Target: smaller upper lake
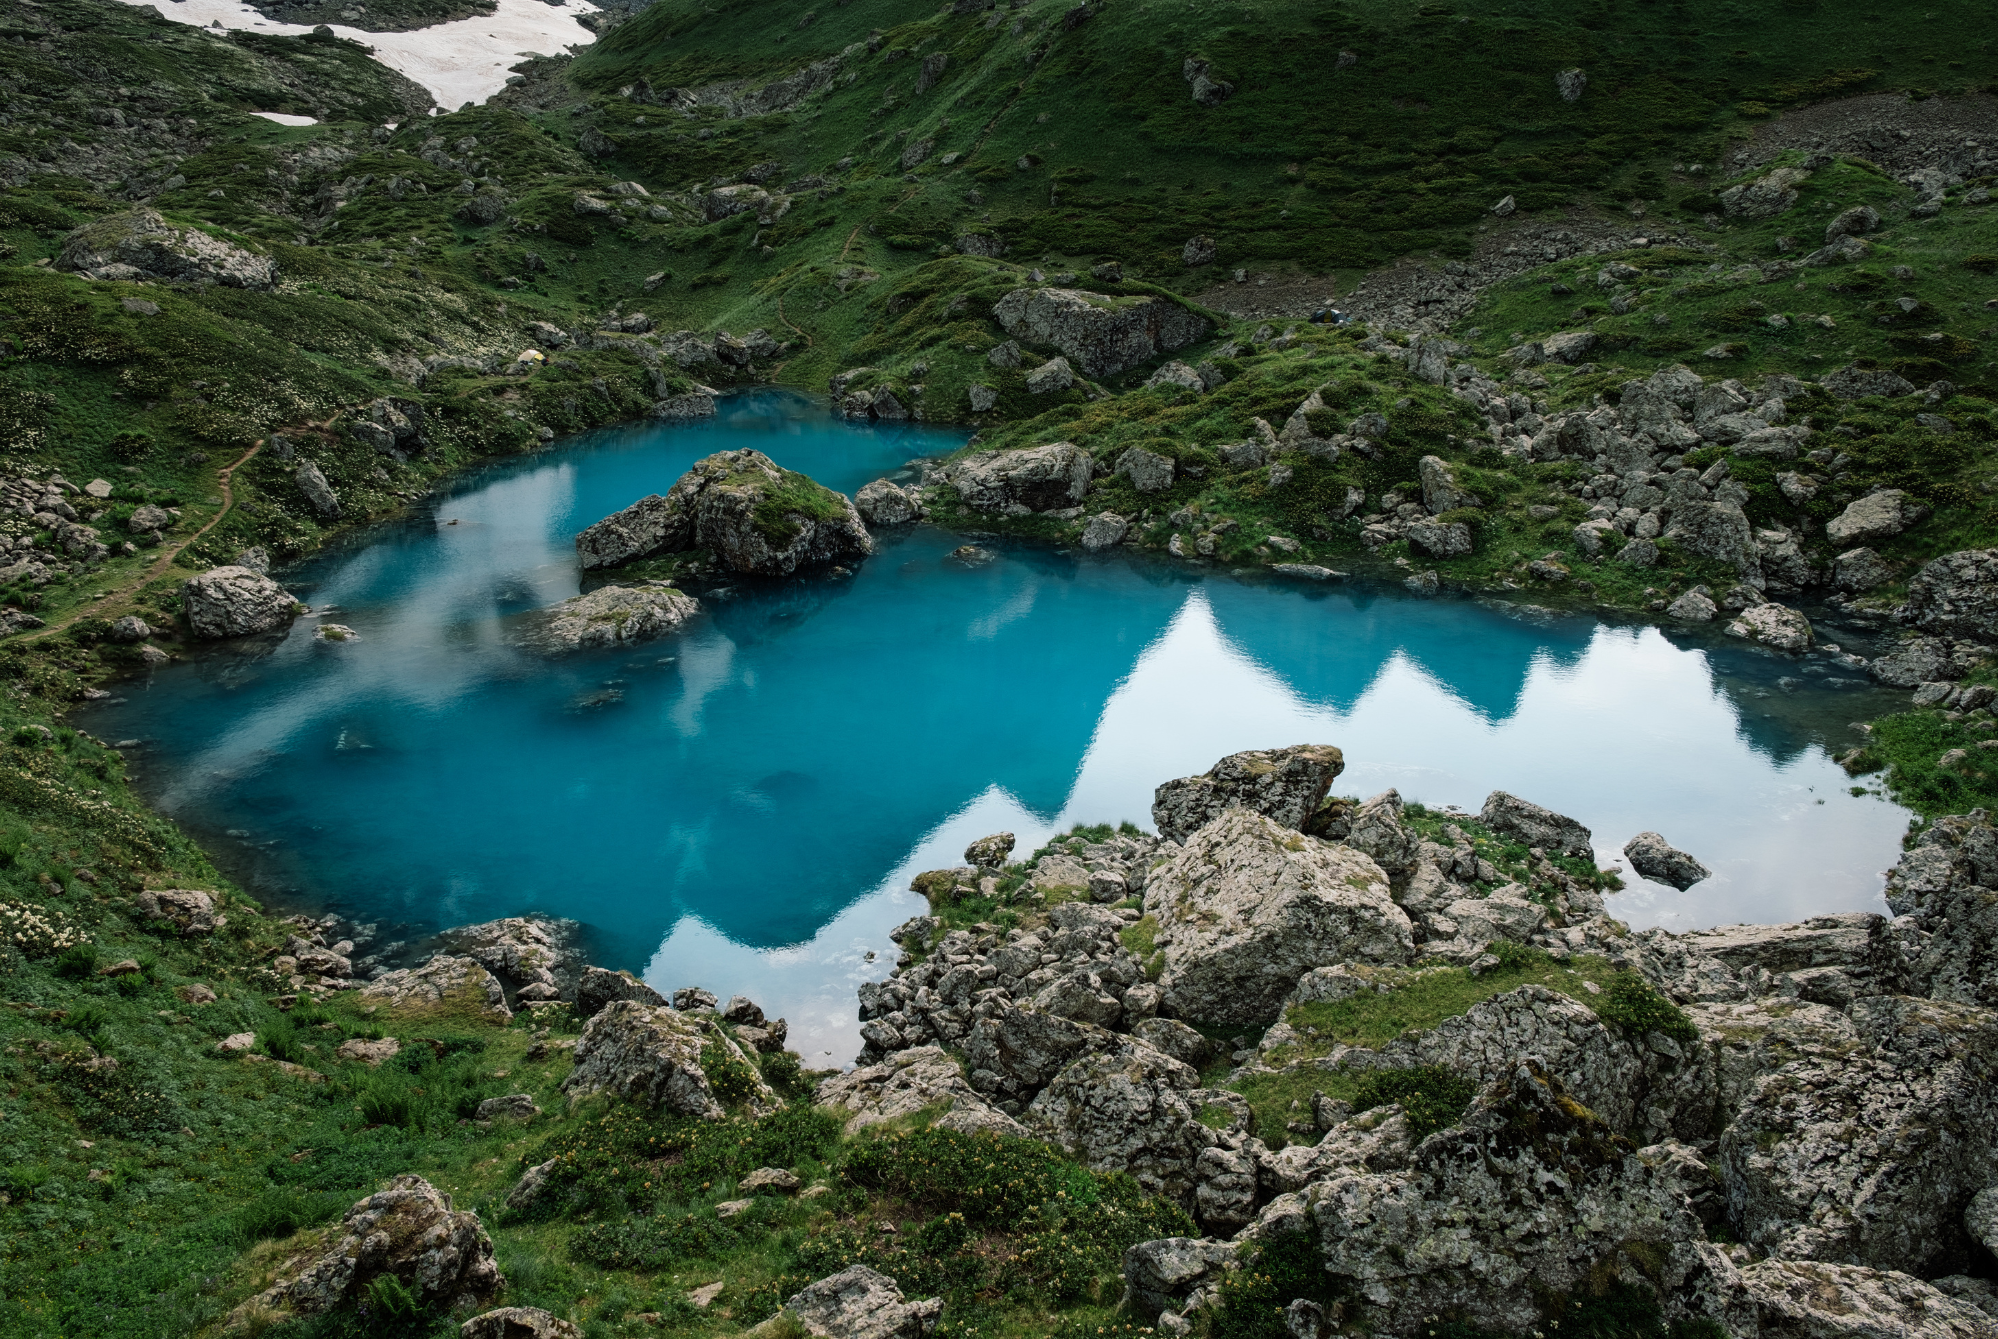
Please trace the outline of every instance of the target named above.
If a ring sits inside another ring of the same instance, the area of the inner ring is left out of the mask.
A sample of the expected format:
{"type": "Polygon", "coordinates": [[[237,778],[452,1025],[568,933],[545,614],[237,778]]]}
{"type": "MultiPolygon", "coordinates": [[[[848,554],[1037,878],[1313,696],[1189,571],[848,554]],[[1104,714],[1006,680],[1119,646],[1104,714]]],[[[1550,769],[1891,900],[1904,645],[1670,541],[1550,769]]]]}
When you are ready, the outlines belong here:
{"type": "Polygon", "coordinates": [[[1474,809],[1497,787],[1573,815],[1592,827],[1605,863],[1638,831],[1655,828],[1716,872],[1686,893],[1635,879],[1610,907],[1633,924],[1676,928],[1882,907],[1880,872],[1895,860],[1908,813],[1851,786],[1829,755],[1855,742],[1849,724],[1903,704],[1822,655],[1798,663],[1705,632],[1691,635],[1459,599],[1414,599],[1392,584],[1301,588],[1122,553],[1095,556],[992,543],[999,560],[974,568],[947,559],[962,538],[922,527],[887,535],[853,578],[736,585],[680,637],[624,651],[544,660],[508,644],[509,619],[579,590],[572,536],[718,450],[751,445],[843,492],[964,440],[956,431],[847,425],[795,394],[731,396],[714,422],[607,429],[462,479],[417,511],[281,574],[292,590],[360,634],[345,644],[315,640],[310,617],[279,642],[205,647],[80,717],[104,738],[145,740],[133,757],[141,788],[265,896],[353,917],[436,927],[537,910],[587,922],[595,961],[640,971],[655,984],[747,993],[788,1019],[808,1061],[847,1060],[857,1045],[853,985],[887,971],[889,927],[922,907],[906,883],[917,870],[958,863],[969,838],[1010,827],[1026,850],[1072,822],[1149,822],[1152,788],[1243,748],[1334,742],[1349,760],[1338,791],[1365,796],[1396,785],[1407,798],[1474,809]]]}

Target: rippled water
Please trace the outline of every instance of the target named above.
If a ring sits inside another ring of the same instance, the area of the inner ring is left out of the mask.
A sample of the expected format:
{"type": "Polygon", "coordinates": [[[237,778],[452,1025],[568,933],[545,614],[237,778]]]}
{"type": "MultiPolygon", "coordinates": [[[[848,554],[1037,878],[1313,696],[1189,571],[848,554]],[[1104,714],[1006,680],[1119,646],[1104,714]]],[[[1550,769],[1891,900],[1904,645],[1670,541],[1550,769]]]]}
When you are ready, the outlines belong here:
{"type": "Polygon", "coordinates": [[[1009,827],[1026,849],[1075,822],[1148,821],[1152,787],[1242,748],[1331,741],[1349,760],[1338,790],[1475,807],[1503,787],[1585,821],[1607,862],[1634,832],[1655,828],[1716,871],[1687,893],[1635,879],[1611,909],[1634,923],[1683,927],[1882,907],[1879,889],[1909,815],[1876,797],[1854,797],[1826,749],[1850,746],[1848,722],[1879,713],[1884,698],[1825,660],[1799,664],[1727,642],[1468,601],[1407,598],[1396,586],[1299,589],[1147,560],[994,545],[1000,560],[973,570],[945,560],[963,538],[921,528],[890,535],[852,579],[739,585],[677,640],[549,662],[507,645],[508,619],[579,589],[571,538],[585,524],[671,482],[699,455],[749,444],[846,492],[917,455],[951,449],[961,433],[843,425],[799,397],[772,392],[734,398],[710,425],[623,427],[466,479],[423,511],[283,574],[291,588],[361,635],[342,645],[313,640],[309,618],[278,643],[214,647],[130,687],[83,722],[107,739],[141,738],[140,785],[162,808],[207,838],[236,875],[275,901],[432,929],[534,909],[587,923],[595,961],[639,971],[655,984],[748,993],[790,1022],[809,1059],[846,1059],[856,1046],[852,986],[886,970],[888,928],[922,908],[908,877],[959,860],[968,839],[1009,827]]]}

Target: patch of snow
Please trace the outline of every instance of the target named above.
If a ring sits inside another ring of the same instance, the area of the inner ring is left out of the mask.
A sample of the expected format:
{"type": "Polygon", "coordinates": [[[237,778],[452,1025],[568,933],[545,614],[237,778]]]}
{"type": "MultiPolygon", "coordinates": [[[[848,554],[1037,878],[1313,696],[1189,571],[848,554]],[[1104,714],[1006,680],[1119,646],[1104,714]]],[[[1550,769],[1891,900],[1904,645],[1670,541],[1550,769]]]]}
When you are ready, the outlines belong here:
{"type": "Polygon", "coordinates": [[[259,112],[251,113],[281,125],[292,127],[300,127],[318,124],[315,118],[299,115],[274,112],[259,112]]]}
{"type": "MultiPolygon", "coordinates": [[[[530,55],[554,55],[595,42],[595,35],[577,21],[578,16],[597,11],[588,0],[564,0],[558,5],[539,0],[499,0],[496,13],[404,32],[371,32],[342,25],[329,25],[334,33],[372,48],[374,58],[426,88],[444,110],[454,110],[466,102],[482,103],[505,86],[511,67],[530,55]]],[[[147,0],[125,0],[140,7],[154,9],[175,21],[202,28],[253,29],[272,34],[302,36],[312,32],[312,26],[271,23],[238,0],[176,0],[170,11],[147,0]]]]}

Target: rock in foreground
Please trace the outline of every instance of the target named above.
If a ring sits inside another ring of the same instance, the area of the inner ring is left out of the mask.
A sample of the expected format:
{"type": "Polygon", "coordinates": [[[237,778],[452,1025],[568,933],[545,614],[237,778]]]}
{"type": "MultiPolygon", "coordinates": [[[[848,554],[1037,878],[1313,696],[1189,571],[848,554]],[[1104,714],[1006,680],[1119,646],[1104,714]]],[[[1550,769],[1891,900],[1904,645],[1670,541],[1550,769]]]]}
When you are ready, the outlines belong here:
{"type": "Polygon", "coordinates": [[[1302,829],[1345,766],[1340,749],[1327,745],[1302,745],[1280,749],[1247,751],[1227,756],[1203,775],[1168,781],[1157,788],[1151,814],[1162,838],[1183,843],[1189,835],[1232,807],[1247,808],[1287,828],[1302,829]]]}
{"type": "Polygon", "coordinates": [[[221,566],[186,581],[182,588],[183,606],[193,633],[202,638],[225,638],[267,633],[287,626],[299,609],[299,603],[273,580],[242,566],[221,566]]]}
{"type": "Polygon", "coordinates": [[[665,553],[710,548],[725,567],[738,573],[776,577],[872,553],[872,541],[852,501],[797,472],[784,470],[759,451],[745,449],[718,453],[700,460],[677,481],[665,497],[650,496],[582,531],[575,542],[584,569],[598,569],[665,553]]]}
{"type": "Polygon", "coordinates": [[[907,1303],[895,1279],[861,1265],[857,1265],[811,1284],[787,1300],[785,1309],[806,1333],[824,1339],[920,1339],[932,1331],[944,1304],[940,1298],[907,1303]]]}
{"type": "Polygon", "coordinates": [[[765,1114],[781,1105],[753,1063],[713,1019],[626,999],[611,1002],[591,1018],[575,1048],[575,1068],[561,1086],[575,1096],[605,1091],[638,1105],[705,1120],[721,1120],[728,1114],[723,1102],[746,1102],[756,1114],[765,1114]],[[711,1065],[723,1078],[710,1079],[711,1065]],[[723,1084],[722,1094],[715,1091],[717,1080],[723,1084]]]}
{"type": "Polygon", "coordinates": [[[439,954],[420,968],[391,971],[368,984],[357,993],[357,1002],[367,1012],[383,1011],[394,1017],[463,1018],[502,1025],[512,1019],[500,980],[473,958],[439,954]]]}

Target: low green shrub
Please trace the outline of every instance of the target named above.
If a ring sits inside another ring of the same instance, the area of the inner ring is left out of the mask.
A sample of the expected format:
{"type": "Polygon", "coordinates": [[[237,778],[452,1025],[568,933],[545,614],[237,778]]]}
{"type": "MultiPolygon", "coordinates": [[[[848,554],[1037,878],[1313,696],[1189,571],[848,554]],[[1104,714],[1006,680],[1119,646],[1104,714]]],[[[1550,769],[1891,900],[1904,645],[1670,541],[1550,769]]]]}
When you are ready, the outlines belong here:
{"type": "Polygon", "coordinates": [[[570,1239],[568,1249],[571,1259],[609,1269],[657,1269],[681,1259],[718,1257],[743,1242],[743,1233],[709,1215],[691,1213],[675,1217],[634,1217],[617,1222],[593,1224],[570,1239]]]}
{"type": "Polygon", "coordinates": [[[1225,1274],[1219,1286],[1220,1305],[1209,1330],[1210,1339],[1288,1339],[1290,1333],[1283,1314],[1294,1299],[1307,1298],[1332,1307],[1341,1297],[1331,1281],[1314,1234],[1301,1230],[1275,1235],[1250,1248],[1239,1269],[1225,1274]]]}
{"type": "Polygon", "coordinates": [[[1396,1102],[1403,1107],[1416,1134],[1421,1137],[1458,1123],[1477,1094],[1477,1084],[1450,1070],[1435,1066],[1421,1066],[1407,1070],[1370,1070],[1360,1080],[1352,1102],[1357,1113],[1396,1102]]]}
{"type": "Polygon", "coordinates": [[[1635,972],[1625,971],[1613,977],[1604,993],[1592,1006],[1599,1017],[1634,1037],[1656,1031],[1685,1043],[1698,1040],[1698,1031],[1688,1016],[1635,972]]]}

